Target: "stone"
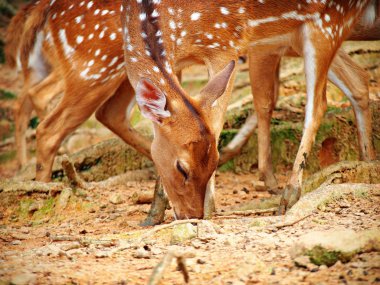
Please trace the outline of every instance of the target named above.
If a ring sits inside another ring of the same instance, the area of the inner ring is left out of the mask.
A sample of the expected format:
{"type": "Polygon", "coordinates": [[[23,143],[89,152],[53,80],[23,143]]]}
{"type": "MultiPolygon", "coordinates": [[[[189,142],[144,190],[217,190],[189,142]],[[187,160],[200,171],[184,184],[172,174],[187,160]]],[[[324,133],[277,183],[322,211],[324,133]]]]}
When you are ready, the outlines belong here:
{"type": "Polygon", "coordinates": [[[22,274],[18,274],[12,277],[10,284],[17,285],[25,285],[36,284],[36,275],[31,273],[20,273],[22,274]]]}
{"type": "Polygon", "coordinates": [[[134,258],[145,259],[150,259],[151,257],[151,253],[152,255],[151,251],[146,250],[145,248],[141,247],[140,249],[139,247],[133,255],[134,258]]]}
{"type": "Polygon", "coordinates": [[[294,262],[296,266],[304,268],[308,268],[307,267],[310,262],[310,257],[306,255],[302,255],[304,256],[299,256],[294,259],[294,262]]]}
{"type": "Polygon", "coordinates": [[[215,239],[218,234],[217,233],[214,227],[214,224],[211,222],[207,220],[203,220],[199,223],[198,224],[198,232],[197,232],[199,240],[206,240],[215,239]]]}
{"type": "Polygon", "coordinates": [[[181,244],[196,237],[197,236],[197,232],[195,226],[194,227],[191,223],[188,223],[184,224],[180,224],[173,227],[171,239],[171,244],[181,244]]]}
{"type": "Polygon", "coordinates": [[[29,206],[28,211],[28,212],[32,213],[41,209],[43,205],[43,201],[35,201],[29,206]]]}
{"type": "Polygon", "coordinates": [[[355,255],[363,252],[380,251],[380,229],[376,229],[366,230],[358,232],[351,230],[340,230],[334,229],[326,231],[321,231],[311,232],[301,236],[291,249],[290,253],[294,261],[301,256],[309,256],[311,262],[317,265],[322,265],[331,266],[340,261],[344,263],[350,261],[355,255]]]}
{"type": "Polygon", "coordinates": [[[122,197],[118,194],[112,194],[109,199],[109,200],[111,203],[116,205],[119,204],[123,203],[123,201],[122,197]]]}

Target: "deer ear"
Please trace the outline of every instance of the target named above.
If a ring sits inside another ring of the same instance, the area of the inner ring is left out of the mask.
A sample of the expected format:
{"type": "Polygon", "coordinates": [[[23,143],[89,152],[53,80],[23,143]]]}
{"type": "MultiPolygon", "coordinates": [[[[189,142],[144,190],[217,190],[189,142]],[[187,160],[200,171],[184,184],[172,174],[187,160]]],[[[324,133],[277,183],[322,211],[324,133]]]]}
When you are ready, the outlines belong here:
{"type": "Polygon", "coordinates": [[[202,106],[212,107],[216,100],[224,94],[226,90],[231,78],[235,68],[235,61],[232,60],[225,68],[215,75],[201,91],[200,94],[200,99],[202,106]]]}
{"type": "Polygon", "coordinates": [[[171,116],[171,113],[166,109],[166,97],[162,91],[153,84],[150,80],[146,79],[142,79],[137,83],[136,96],[136,100],[142,114],[142,115],[156,123],[161,124],[163,119],[171,116]]]}

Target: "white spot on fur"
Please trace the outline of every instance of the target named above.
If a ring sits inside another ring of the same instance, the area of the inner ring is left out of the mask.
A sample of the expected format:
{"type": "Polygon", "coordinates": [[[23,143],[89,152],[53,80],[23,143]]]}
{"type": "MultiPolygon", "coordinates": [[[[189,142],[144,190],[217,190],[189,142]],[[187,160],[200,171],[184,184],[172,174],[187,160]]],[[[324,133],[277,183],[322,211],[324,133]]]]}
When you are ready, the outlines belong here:
{"type": "Polygon", "coordinates": [[[201,15],[201,13],[197,12],[193,12],[195,13],[192,13],[190,19],[191,17],[192,22],[193,21],[199,20],[199,19],[201,15]]]}
{"type": "Polygon", "coordinates": [[[222,14],[227,15],[230,13],[228,9],[225,7],[220,7],[220,10],[222,14]]]}

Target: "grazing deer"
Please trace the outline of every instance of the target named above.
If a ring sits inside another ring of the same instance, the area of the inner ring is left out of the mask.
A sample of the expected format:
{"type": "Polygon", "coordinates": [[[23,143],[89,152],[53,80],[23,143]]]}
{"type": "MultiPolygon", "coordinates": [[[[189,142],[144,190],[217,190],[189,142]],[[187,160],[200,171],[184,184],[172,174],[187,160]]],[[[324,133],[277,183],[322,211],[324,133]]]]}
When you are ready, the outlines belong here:
{"type": "MultiPolygon", "coordinates": [[[[250,58],[254,58],[253,49],[258,43],[275,42],[290,47],[305,58],[305,67],[307,87],[307,100],[304,132],[291,177],[281,203],[282,211],[289,206],[290,193],[295,196],[295,200],[299,199],[303,170],[317,131],[326,108],[326,83],[329,66],[342,42],[349,34],[353,26],[370,1],[270,1],[219,1],[215,2],[193,1],[154,0],[150,1],[134,0],[124,0],[123,23],[127,73],[131,83],[135,89],[137,102],[144,116],[153,120],[155,135],[152,145],[151,153],[167,193],[179,218],[194,217],[202,217],[207,185],[213,185],[213,174],[217,165],[218,155],[216,144],[223,124],[222,119],[228,102],[234,75],[234,62],[240,54],[248,53],[250,58]],[[205,63],[211,76],[211,80],[196,98],[189,97],[181,87],[174,73],[186,65],[200,62],[205,63]]],[[[264,64],[269,58],[262,58],[264,64]]],[[[256,61],[251,61],[253,67],[256,61]]]]}
{"type": "Polygon", "coordinates": [[[125,110],[130,111],[134,103],[134,93],[127,79],[124,66],[123,48],[120,18],[121,1],[101,3],[99,1],[93,2],[61,1],[40,0],[31,10],[24,26],[24,31],[20,45],[22,67],[24,74],[28,74],[31,70],[43,70],[45,75],[48,74],[50,66],[44,59],[44,52],[47,48],[54,52],[53,63],[52,73],[56,72],[54,76],[41,77],[38,86],[43,84],[51,77],[50,82],[62,82],[64,94],[62,99],[56,107],[40,124],[37,129],[37,165],[36,180],[51,181],[51,170],[55,155],[63,139],[96,111],[96,118],[137,150],[150,158],[150,141],[136,132],[129,124],[125,110]],[[33,58],[37,59],[34,63],[33,58]]]}
{"type": "MultiPolygon", "coordinates": [[[[62,81],[58,74],[58,65],[54,69],[51,62],[54,62],[54,52],[47,40],[44,40],[39,50],[34,52],[33,58],[30,65],[23,70],[24,85],[22,90],[14,107],[15,129],[15,138],[17,153],[17,160],[20,167],[25,165],[27,161],[26,132],[31,114],[34,109],[41,120],[45,117],[46,107],[49,101],[63,90],[62,81]],[[45,69],[40,69],[42,61],[46,67],[45,69]]],[[[12,19],[7,29],[5,50],[6,62],[10,68],[14,68],[21,69],[20,48],[25,27],[25,23],[32,10],[36,7],[35,0],[21,9],[12,19]]]]}

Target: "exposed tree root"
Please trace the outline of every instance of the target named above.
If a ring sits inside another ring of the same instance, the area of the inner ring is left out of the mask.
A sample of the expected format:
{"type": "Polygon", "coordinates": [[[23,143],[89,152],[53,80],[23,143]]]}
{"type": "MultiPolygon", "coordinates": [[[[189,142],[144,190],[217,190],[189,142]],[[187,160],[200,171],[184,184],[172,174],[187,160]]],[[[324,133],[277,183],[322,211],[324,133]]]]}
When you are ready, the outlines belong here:
{"type": "Polygon", "coordinates": [[[78,187],[84,189],[88,188],[88,186],[86,182],[79,176],[73,164],[67,155],[64,155],[62,159],[62,167],[69,181],[71,187],[77,188],[78,187]]]}
{"type": "Polygon", "coordinates": [[[5,180],[0,182],[0,193],[12,193],[23,194],[27,195],[35,193],[41,193],[54,196],[56,194],[62,191],[64,189],[69,187],[63,183],[47,183],[35,181],[29,181],[25,182],[19,181],[5,180]]]}
{"type": "Polygon", "coordinates": [[[186,220],[178,220],[173,222],[169,224],[167,224],[156,226],[150,230],[140,236],[139,241],[141,242],[148,237],[151,236],[157,232],[165,229],[170,228],[177,225],[191,223],[195,223],[197,224],[201,222],[203,220],[197,219],[190,219],[186,220]]]}
{"type": "Polygon", "coordinates": [[[242,149],[246,144],[255,130],[257,126],[257,118],[256,114],[253,114],[246,119],[246,121],[239,131],[228,145],[221,150],[220,153],[219,165],[221,165],[225,163],[240,153],[242,149]]]}
{"type": "Polygon", "coordinates": [[[149,280],[148,285],[154,285],[159,284],[163,276],[166,269],[171,265],[172,261],[174,258],[176,259],[179,271],[183,274],[184,279],[185,283],[188,283],[190,278],[189,279],[189,274],[186,268],[185,261],[185,256],[182,254],[171,251],[169,251],[164,257],[161,261],[154,269],[152,274],[149,280]]]}
{"type": "Polygon", "coordinates": [[[277,210],[277,208],[270,208],[268,209],[260,209],[254,210],[238,211],[218,212],[216,217],[213,218],[216,219],[228,219],[239,218],[242,216],[247,216],[265,214],[272,214],[276,212],[277,210]]]}

